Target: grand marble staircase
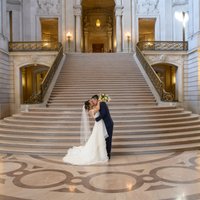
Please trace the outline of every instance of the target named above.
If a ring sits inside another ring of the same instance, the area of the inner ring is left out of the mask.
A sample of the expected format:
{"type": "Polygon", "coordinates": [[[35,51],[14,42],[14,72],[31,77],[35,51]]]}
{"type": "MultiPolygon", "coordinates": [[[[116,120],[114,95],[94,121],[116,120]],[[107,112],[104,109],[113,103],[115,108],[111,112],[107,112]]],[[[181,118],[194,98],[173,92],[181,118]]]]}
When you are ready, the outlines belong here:
{"type": "MultiPolygon", "coordinates": [[[[79,131],[81,111],[83,102],[94,94],[105,93],[109,94],[112,99],[109,103],[109,107],[115,124],[113,138],[113,155],[123,155],[179,151],[200,149],[200,123],[199,116],[174,106],[158,107],[156,101],[142,75],[131,54],[72,54],[68,55],[48,102],[47,107],[41,108],[30,108],[28,112],[25,111],[3,120],[0,124],[0,153],[19,153],[43,155],[64,155],[69,147],[79,144],[79,131]]],[[[91,119],[91,127],[93,122],[91,119]]]]}

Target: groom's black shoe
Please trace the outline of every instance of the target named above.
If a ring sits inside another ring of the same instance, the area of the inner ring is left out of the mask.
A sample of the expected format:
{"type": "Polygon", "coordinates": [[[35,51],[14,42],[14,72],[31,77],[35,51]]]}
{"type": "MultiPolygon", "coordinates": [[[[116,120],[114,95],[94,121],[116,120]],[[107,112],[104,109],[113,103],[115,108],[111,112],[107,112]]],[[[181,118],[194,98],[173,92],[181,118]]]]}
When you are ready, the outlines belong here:
{"type": "Polygon", "coordinates": [[[108,153],[108,158],[110,161],[111,157],[108,153]]]}

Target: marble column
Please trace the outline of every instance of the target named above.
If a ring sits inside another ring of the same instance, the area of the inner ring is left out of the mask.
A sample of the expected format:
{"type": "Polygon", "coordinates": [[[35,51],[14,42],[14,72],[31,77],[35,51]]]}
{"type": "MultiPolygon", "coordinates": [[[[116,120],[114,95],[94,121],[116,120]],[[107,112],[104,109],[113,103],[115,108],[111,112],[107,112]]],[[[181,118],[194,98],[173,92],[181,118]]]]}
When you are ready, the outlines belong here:
{"type": "Polygon", "coordinates": [[[81,40],[82,36],[81,31],[81,13],[82,15],[81,9],[81,5],[77,5],[75,6],[74,7],[75,23],[75,41],[76,45],[75,48],[76,46],[75,51],[77,52],[81,52],[81,40]]]}
{"type": "Polygon", "coordinates": [[[116,51],[118,52],[122,52],[122,11],[123,7],[121,6],[116,6],[115,8],[116,24],[116,51]]]}
{"type": "Polygon", "coordinates": [[[85,47],[85,52],[88,52],[88,33],[89,35],[88,31],[85,31],[84,33],[85,47]]]}
{"type": "Polygon", "coordinates": [[[108,52],[110,52],[111,51],[112,53],[112,32],[109,31],[107,34],[108,36],[108,52]]]}
{"type": "Polygon", "coordinates": [[[31,41],[31,34],[32,30],[31,21],[31,1],[29,0],[24,0],[26,1],[22,1],[22,25],[23,23],[22,31],[22,35],[23,41],[31,41]]]}

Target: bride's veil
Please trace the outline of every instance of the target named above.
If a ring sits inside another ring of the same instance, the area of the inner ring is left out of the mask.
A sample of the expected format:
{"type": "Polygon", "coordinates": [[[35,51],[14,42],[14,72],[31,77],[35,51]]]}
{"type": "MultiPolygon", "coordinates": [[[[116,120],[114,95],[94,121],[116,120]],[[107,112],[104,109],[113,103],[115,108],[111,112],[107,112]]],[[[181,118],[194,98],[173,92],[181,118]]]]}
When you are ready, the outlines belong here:
{"type": "Polygon", "coordinates": [[[81,145],[84,145],[87,141],[91,134],[90,126],[89,122],[89,118],[88,113],[85,108],[85,106],[83,106],[82,109],[81,123],[80,128],[80,141],[81,145]]]}

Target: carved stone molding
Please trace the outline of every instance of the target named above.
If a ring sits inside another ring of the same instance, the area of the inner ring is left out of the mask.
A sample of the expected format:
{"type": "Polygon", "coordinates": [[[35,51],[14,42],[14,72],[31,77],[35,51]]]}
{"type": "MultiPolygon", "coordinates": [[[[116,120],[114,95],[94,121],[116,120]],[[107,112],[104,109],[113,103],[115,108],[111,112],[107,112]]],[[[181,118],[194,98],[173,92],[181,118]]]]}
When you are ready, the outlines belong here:
{"type": "Polygon", "coordinates": [[[182,55],[175,55],[169,54],[171,55],[167,54],[169,55],[165,54],[159,54],[149,55],[145,54],[145,56],[150,64],[153,65],[159,63],[166,63],[170,64],[170,63],[177,66],[183,66],[184,62],[184,56],[182,55]]]}
{"type": "Polygon", "coordinates": [[[57,15],[61,14],[61,0],[37,0],[37,13],[40,14],[53,15],[57,15]]]}
{"type": "Polygon", "coordinates": [[[34,54],[30,55],[30,54],[28,55],[15,55],[11,56],[11,59],[14,65],[14,67],[21,67],[25,65],[31,64],[35,65],[33,64],[38,64],[47,66],[51,66],[54,60],[56,55],[42,55],[34,54]]]}
{"type": "Polygon", "coordinates": [[[144,14],[142,15],[146,14],[144,15],[153,14],[158,14],[159,12],[158,6],[159,2],[159,0],[139,0],[135,1],[137,2],[137,7],[136,5],[137,10],[137,14],[144,14]]]}
{"type": "Polygon", "coordinates": [[[73,12],[74,10],[74,15],[77,16],[81,16],[82,14],[82,6],[80,5],[76,5],[72,8],[74,9],[73,12]]]}
{"type": "Polygon", "coordinates": [[[122,16],[123,14],[123,6],[116,6],[115,9],[115,16],[122,16]]]}

